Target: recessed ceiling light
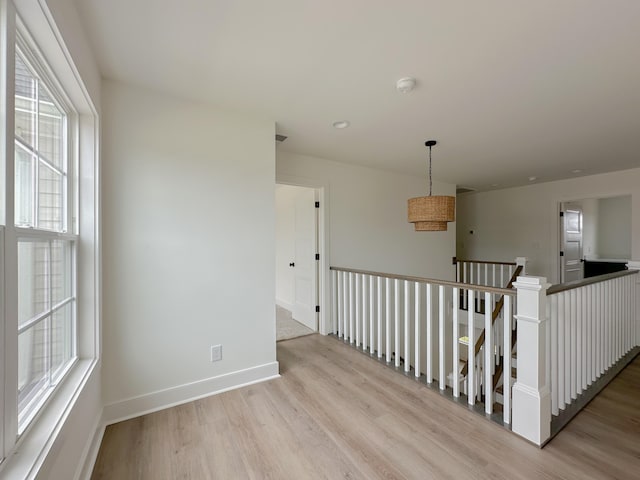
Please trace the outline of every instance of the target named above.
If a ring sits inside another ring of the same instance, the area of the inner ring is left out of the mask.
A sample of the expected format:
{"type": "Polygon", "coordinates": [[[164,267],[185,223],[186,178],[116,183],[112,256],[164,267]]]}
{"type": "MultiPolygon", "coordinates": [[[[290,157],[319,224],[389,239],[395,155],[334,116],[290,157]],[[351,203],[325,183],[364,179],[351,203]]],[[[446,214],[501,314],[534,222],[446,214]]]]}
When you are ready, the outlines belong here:
{"type": "Polygon", "coordinates": [[[499,184],[498,183],[494,183],[490,186],[495,187],[499,186],[499,184]]]}
{"type": "Polygon", "coordinates": [[[402,93],[408,93],[412,91],[415,87],[416,85],[416,81],[414,78],[410,77],[404,77],[406,78],[402,78],[397,81],[396,86],[397,90],[402,93]]]}
{"type": "Polygon", "coordinates": [[[532,181],[534,181],[538,178],[535,176],[531,176],[527,178],[529,179],[527,180],[532,181]]]}
{"type": "Polygon", "coordinates": [[[338,129],[342,129],[346,128],[350,126],[350,122],[345,120],[341,121],[339,121],[333,122],[333,127],[338,129]]]}
{"type": "Polygon", "coordinates": [[[580,169],[575,169],[571,171],[573,172],[571,173],[577,174],[582,172],[582,170],[580,169]]]}

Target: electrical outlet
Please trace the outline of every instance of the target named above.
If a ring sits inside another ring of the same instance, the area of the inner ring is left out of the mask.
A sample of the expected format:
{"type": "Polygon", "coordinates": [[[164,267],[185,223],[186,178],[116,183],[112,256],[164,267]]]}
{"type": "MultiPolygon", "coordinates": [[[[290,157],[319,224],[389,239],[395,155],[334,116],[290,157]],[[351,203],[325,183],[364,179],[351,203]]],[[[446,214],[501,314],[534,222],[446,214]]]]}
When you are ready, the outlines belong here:
{"type": "Polygon", "coordinates": [[[216,362],[222,360],[222,345],[214,345],[210,347],[211,357],[211,362],[216,362]]]}

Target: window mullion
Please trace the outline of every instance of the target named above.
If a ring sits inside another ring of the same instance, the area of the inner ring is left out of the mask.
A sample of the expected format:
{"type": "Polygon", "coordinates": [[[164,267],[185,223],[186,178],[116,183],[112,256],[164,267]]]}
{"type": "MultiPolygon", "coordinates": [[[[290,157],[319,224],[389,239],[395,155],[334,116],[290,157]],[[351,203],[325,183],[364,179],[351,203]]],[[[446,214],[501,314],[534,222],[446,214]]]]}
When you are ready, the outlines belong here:
{"type": "Polygon", "coordinates": [[[53,242],[51,239],[48,243],[46,267],[47,275],[46,274],[48,291],[46,306],[47,304],[47,309],[50,313],[45,325],[44,341],[45,347],[44,360],[45,358],[45,370],[47,373],[47,384],[50,385],[52,384],[51,368],[53,363],[52,358],[52,348],[53,308],[53,242]]]}
{"type": "MultiPolygon", "coordinates": [[[[35,167],[33,178],[33,186],[32,190],[33,194],[33,209],[34,207],[33,215],[34,223],[33,227],[38,229],[40,225],[39,216],[39,182],[40,160],[39,155],[37,154],[33,157],[34,161],[35,167]]],[[[40,91],[39,84],[39,79],[34,77],[35,99],[35,114],[33,118],[34,124],[33,128],[34,136],[34,146],[35,152],[39,152],[39,118],[40,102],[39,95],[40,91]]]]}

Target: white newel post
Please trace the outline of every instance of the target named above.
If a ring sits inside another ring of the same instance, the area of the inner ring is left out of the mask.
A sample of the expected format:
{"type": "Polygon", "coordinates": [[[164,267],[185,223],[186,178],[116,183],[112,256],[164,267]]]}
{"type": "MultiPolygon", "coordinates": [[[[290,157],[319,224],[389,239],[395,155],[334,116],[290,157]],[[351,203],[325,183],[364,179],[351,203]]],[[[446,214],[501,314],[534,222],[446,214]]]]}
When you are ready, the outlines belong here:
{"type": "Polygon", "coordinates": [[[523,268],[521,274],[522,276],[526,275],[526,264],[528,259],[525,257],[516,257],[515,261],[517,266],[522,266],[523,268]]]}
{"type": "MultiPolygon", "coordinates": [[[[635,346],[640,346],[640,273],[635,276],[635,293],[634,291],[635,302],[634,309],[632,313],[634,316],[632,319],[635,330],[636,337],[635,340],[635,346]]],[[[640,261],[629,261],[627,264],[627,268],[630,270],[640,270],[640,261]]]]}
{"type": "Polygon", "coordinates": [[[547,369],[546,341],[547,335],[546,291],[549,286],[545,277],[518,276],[514,286],[517,290],[517,347],[518,351],[517,378],[512,391],[512,431],[540,446],[550,437],[551,409],[551,397],[546,373],[547,369]]]}

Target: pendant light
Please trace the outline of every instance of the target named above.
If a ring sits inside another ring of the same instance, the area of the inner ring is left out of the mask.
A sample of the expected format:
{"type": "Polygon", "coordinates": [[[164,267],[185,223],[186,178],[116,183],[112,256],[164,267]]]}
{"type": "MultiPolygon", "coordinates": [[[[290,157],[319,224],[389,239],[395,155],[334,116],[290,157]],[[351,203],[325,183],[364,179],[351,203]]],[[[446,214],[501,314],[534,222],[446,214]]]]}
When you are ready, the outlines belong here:
{"type": "Polygon", "coordinates": [[[447,222],[455,221],[455,197],[451,196],[440,196],[432,195],[432,164],[431,153],[432,147],[438,143],[434,140],[430,140],[424,143],[429,149],[429,195],[421,197],[412,198],[408,200],[408,221],[414,223],[415,231],[447,231],[447,222]]]}

